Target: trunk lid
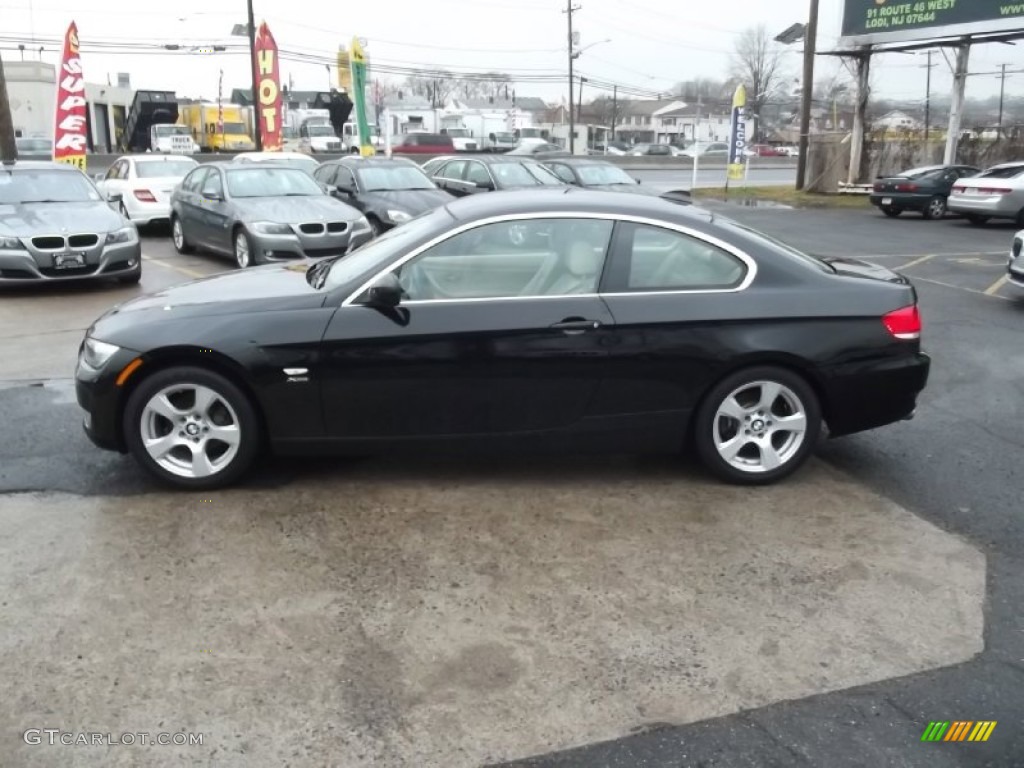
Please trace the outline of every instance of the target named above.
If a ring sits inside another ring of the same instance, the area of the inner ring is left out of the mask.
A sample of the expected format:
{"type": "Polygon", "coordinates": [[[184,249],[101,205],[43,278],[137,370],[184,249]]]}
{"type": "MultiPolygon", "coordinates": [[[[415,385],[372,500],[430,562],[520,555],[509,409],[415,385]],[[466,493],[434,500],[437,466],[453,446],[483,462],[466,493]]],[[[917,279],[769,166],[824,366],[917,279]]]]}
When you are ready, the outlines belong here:
{"type": "Polygon", "coordinates": [[[911,284],[906,277],[886,267],[870,262],[859,259],[842,257],[818,257],[833,268],[837,274],[847,277],[855,277],[907,285],[911,284]]]}

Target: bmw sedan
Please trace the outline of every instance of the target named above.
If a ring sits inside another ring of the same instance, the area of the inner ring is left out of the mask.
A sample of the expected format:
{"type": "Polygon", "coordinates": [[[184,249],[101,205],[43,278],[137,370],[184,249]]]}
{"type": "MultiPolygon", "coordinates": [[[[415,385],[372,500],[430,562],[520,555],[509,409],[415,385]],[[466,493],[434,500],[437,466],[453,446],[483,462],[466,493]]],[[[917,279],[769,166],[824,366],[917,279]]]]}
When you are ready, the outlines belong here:
{"type": "Polygon", "coordinates": [[[539,162],[531,158],[515,156],[512,152],[496,155],[465,158],[454,157],[445,162],[430,166],[429,175],[439,187],[456,196],[463,196],[486,192],[564,186],[565,183],[539,162]]]}
{"type": "Polygon", "coordinates": [[[140,239],[135,224],[110,207],[119,203],[117,196],[108,202],[89,178],[75,166],[51,162],[16,161],[0,164],[0,283],[94,279],[115,279],[124,283],[136,283],[140,281],[142,268],[140,239]]]}
{"type": "Polygon", "coordinates": [[[85,432],[100,448],[129,453],[158,479],[183,488],[219,488],[240,479],[262,449],[283,454],[364,454],[410,447],[413,451],[494,446],[520,451],[678,451],[691,444],[713,473],[738,484],[770,483],[795,472],[812,453],[824,428],[832,438],[911,418],[929,376],[930,358],[921,350],[921,321],[914,287],[898,273],[857,259],[812,257],[707,211],[654,198],[568,188],[464,197],[394,229],[344,257],[311,264],[272,265],[214,276],[128,301],[94,321],[82,342],[76,373],[78,402],[85,409],[85,432]],[[509,238],[513,226],[535,230],[536,237],[509,238]]]}
{"type": "Polygon", "coordinates": [[[568,157],[548,160],[543,163],[545,167],[566,183],[589,189],[622,192],[667,198],[686,203],[692,202],[689,190],[674,190],[662,192],[649,186],[645,186],[631,176],[619,166],[606,161],[590,157],[572,158],[568,157]]]}
{"type": "Polygon", "coordinates": [[[239,269],[259,264],[342,255],[372,238],[371,226],[358,210],[329,196],[307,171],[267,162],[251,163],[218,162],[202,165],[188,175],[174,191],[171,201],[171,220],[172,238],[177,252],[184,254],[198,248],[233,257],[239,269]]]}
{"type": "Polygon", "coordinates": [[[189,172],[198,167],[199,163],[190,157],[158,153],[151,153],[142,155],[128,155],[118,158],[104,174],[96,174],[96,185],[105,196],[117,196],[119,200],[118,207],[122,214],[141,227],[156,222],[166,223],[169,218],[171,196],[175,188],[189,172]]]}

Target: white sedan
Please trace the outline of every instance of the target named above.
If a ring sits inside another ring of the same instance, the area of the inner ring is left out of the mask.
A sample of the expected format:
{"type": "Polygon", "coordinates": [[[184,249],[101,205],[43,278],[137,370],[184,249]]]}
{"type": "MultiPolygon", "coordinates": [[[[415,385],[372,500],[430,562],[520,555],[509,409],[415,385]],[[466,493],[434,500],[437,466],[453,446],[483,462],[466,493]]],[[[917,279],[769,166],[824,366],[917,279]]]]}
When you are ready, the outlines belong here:
{"type": "Polygon", "coordinates": [[[171,194],[184,177],[199,164],[194,159],[177,155],[154,154],[143,155],[126,155],[115,161],[105,174],[97,174],[95,180],[100,191],[108,200],[120,195],[120,212],[139,226],[169,220],[171,194]]]}

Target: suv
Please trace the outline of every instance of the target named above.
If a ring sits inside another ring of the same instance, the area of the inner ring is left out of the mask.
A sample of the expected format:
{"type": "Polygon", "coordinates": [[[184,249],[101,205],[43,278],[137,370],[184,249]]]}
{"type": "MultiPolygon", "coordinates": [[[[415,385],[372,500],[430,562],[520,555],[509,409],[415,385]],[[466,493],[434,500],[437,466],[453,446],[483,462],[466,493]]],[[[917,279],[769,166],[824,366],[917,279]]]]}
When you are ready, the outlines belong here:
{"type": "Polygon", "coordinates": [[[403,135],[398,143],[392,147],[392,154],[450,154],[456,151],[452,136],[434,133],[418,132],[403,135]]]}

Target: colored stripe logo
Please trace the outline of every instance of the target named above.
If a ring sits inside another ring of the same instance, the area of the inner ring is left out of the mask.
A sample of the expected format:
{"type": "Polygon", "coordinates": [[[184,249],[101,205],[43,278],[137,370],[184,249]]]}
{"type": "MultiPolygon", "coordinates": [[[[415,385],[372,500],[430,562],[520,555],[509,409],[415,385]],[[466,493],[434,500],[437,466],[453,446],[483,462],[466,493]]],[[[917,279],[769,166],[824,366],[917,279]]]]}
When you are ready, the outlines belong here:
{"type": "Polygon", "coordinates": [[[946,741],[961,742],[965,741],[978,742],[988,741],[998,721],[931,721],[923,732],[921,742],[931,742],[946,741]]]}

